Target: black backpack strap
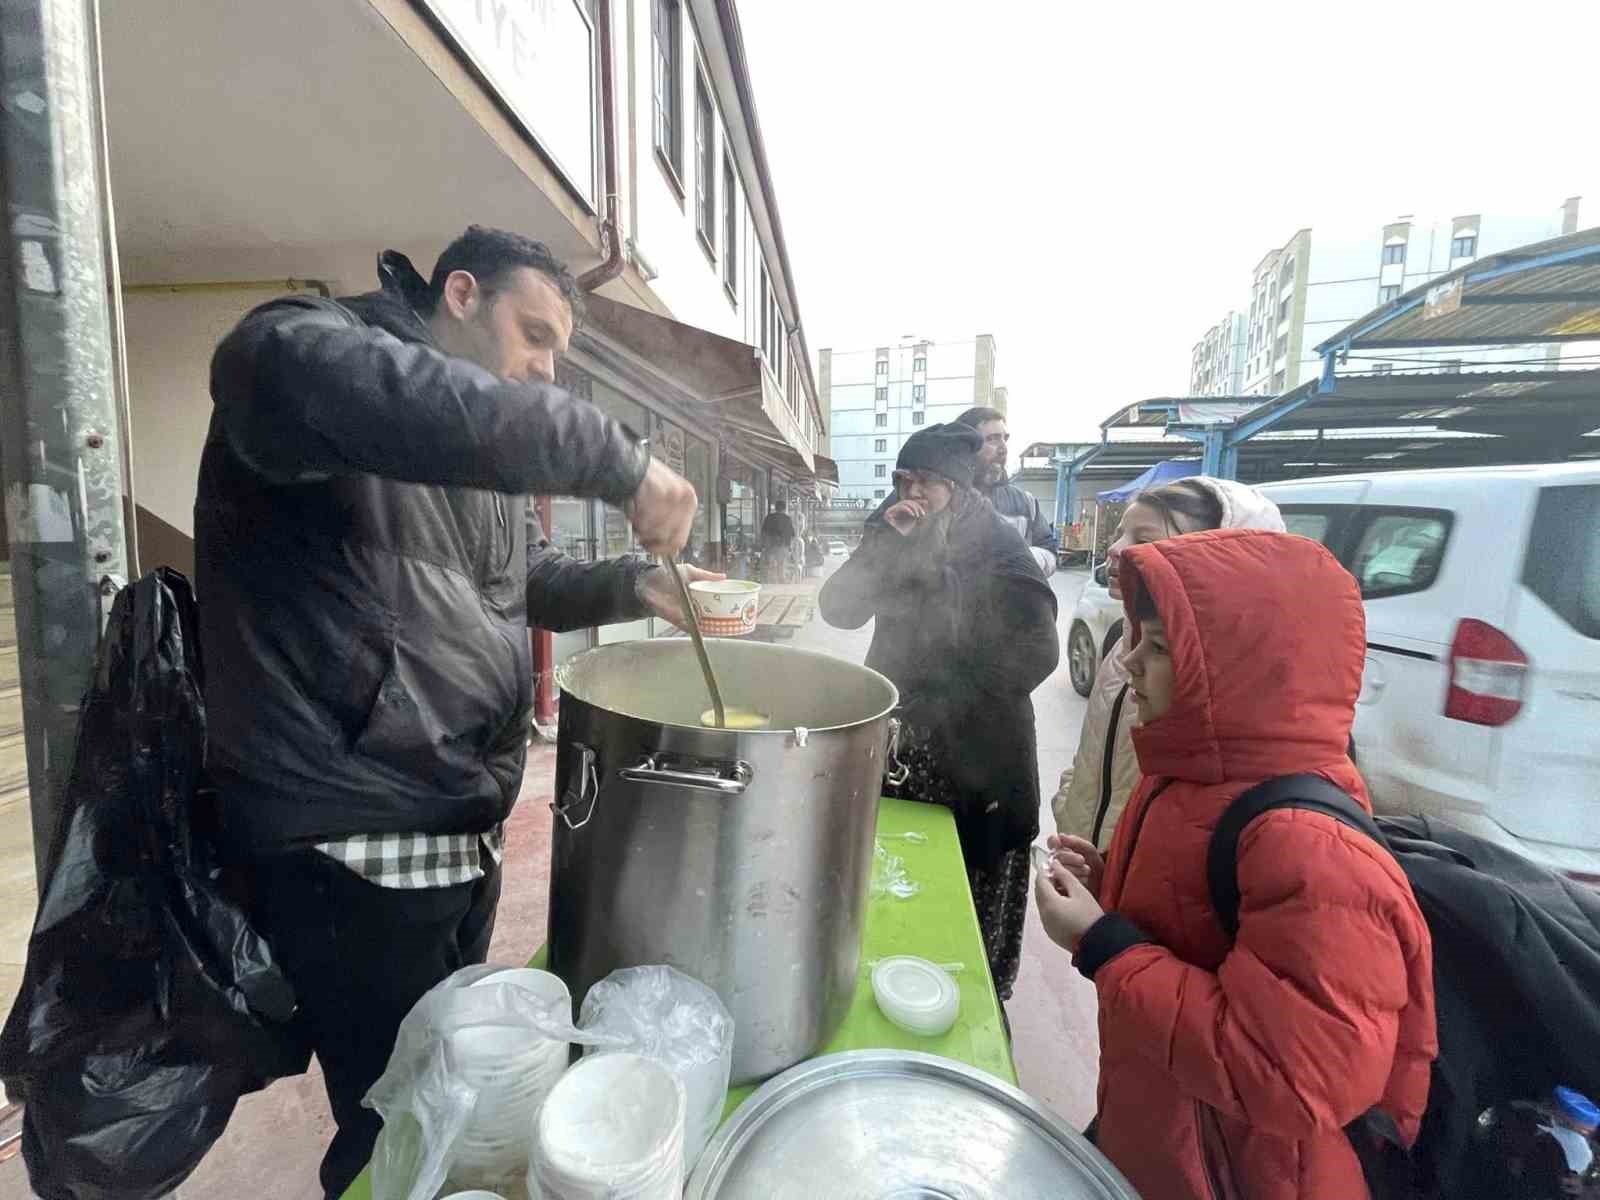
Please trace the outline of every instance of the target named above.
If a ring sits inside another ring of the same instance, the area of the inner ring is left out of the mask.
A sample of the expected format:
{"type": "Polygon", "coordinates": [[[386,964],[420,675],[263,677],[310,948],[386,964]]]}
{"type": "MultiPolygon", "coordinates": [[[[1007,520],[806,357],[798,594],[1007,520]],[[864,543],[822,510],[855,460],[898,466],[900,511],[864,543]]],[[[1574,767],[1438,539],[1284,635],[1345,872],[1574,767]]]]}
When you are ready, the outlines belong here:
{"type": "Polygon", "coordinates": [[[1370,814],[1346,792],[1319,776],[1300,774],[1272,779],[1249,789],[1233,800],[1212,832],[1207,852],[1207,878],[1212,905],[1230,939],[1237,934],[1241,898],[1237,875],[1238,842],[1247,826],[1272,809],[1293,808],[1322,813],[1345,825],[1358,830],[1384,846],[1385,840],[1370,814]]]}

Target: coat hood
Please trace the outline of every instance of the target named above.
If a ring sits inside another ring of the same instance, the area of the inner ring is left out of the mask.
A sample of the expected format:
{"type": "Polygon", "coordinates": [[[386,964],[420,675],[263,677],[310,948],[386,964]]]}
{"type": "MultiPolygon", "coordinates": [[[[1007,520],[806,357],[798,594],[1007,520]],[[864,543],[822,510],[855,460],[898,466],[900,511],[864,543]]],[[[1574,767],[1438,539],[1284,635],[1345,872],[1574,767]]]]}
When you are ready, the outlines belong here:
{"type": "Polygon", "coordinates": [[[1138,643],[1140,624],[1134,613],[1141,593],[1149,593],[1166,629],[1175,673],[1173,703],[1166,714],[1132,732],[1143,774],[1202,782],[1254,781],[1345,762],[1365,653],[1364,610],[1356,581],[1320,543],[1296,535],[1227,528],[1127,548],[1120,571],[1131,646],[1138,643]]]}
{"type": "Polygon", "coordinates": [[[1286,527],[1276,504],[1256,488],[1231,480],[1201,475],[1190,477],[1188,481],[1203,488],[1216,498],[1221,507],[1223,517],[1219,529],[1254,529],[1275,532],[1284,532],[1286,527]]]}

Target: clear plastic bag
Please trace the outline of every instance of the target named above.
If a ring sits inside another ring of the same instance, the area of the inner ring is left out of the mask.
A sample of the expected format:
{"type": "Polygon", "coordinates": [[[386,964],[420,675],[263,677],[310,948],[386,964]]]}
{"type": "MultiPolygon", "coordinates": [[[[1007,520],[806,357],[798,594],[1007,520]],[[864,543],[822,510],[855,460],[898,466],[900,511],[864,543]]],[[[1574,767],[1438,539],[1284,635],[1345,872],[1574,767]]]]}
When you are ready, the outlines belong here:
{"type": "Polygon", "coordinates": [[[362,1101],[385,1119],[372,1159],[373,1200],[433,1200],[448,1178],[454,1186],[486,1187],[524,1175],[532,1138],[532,1115],[566,1065],[569,1044],[604,1040],[580,1031],[572,1022],[570,997],[544,997],[511,982],[521,970],[485,964],[461,969],[428,991],[402,1022],[388,1068],[362,1101]],[[472,1138],[495,1113],[480,1109],[480,1099],[496,1095],[462,1050],[480,1039],[490,1040],[488,1060],[506,1055],[493,1041],[505,1037],[515,1046],[519,1035],[530,1061],[512,1075],[519,1081],[531,1080],[529,1092],[514,1099],[529,1108],[526,1130],[518,1128],[516,1146],[506,1145],[501,1154],[490,1154],[472,1138]],[[506,982],[494,983],[495,975],[505,975],[506,982]]]}
{"type": "Polygon", "coordinates": [[[585,1052],[592,1055],[614,1049],[635,1053],[660,1062],[670,1068],[684,1085],[687,1099],[683,1162],[690,1170],[720,1123],[730,1079],[734,1030],[734,1021],[713,989],[669,966],[646,966],[615,971],[590,989],[583,1003],[580,1024],[586,1036],[598,1043],[585,1052]]]}
{"type": "Polygon", "coordinates": [[[890,854],[879,841],[875,843],[873,872],[871,882],[871,895],[875,897],[885,895],[901,900],[913,898],[920,890],[920,884],[910,878],[903,859],[899,856],[890,854]]]}

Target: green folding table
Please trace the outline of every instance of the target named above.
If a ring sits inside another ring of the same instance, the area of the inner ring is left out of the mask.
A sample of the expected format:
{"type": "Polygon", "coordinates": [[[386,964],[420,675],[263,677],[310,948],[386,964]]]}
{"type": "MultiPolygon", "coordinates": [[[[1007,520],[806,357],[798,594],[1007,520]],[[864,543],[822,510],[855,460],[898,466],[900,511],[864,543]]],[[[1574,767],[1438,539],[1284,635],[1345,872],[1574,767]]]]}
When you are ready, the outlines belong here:
{"type": "MultiPolygon", "coordinates": [[[[879,801],[878,836],[886,851],[904,860],[906,872],[919,889],[907,899],[877,894],[869,903],[864,930],[861,967],[852,1005],[839,1031],[818,1055],[852,1050],[898,1048],[936,1054],[982,1069],[1015,1086],[1017,1079],[996,993],[989,973],[952,816],[944,808],[888,798],[879,801]],[[880,958],[904,954],[916,955],[937,963],[962,964],[955,976],[961,995],[961,1011],[955,1026],[942,1037],[928,1038],[901,1031],[880,1014],[870,984],[871,965],[880,958]]],[[[370,1182],[365,1172],[347,1192],[343,1200],[371,1200],[370,1182]]],[[[732,1113],[755,1088],[747,1087],[731,1090],[726,1111],[732,1113]]],[[[545,953],[542,947],[529,965],[544,966],[545,953]]]]}

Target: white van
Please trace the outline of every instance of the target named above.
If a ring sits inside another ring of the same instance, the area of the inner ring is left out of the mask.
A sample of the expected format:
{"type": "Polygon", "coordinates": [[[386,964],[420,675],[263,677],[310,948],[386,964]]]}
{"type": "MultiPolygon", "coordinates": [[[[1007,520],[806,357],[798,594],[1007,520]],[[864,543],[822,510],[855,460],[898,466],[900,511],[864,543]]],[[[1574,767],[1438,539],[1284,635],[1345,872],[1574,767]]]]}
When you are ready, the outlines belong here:
{"type": "Polygon", "coordinates": [[[1381,473],[1262,485],[1280,508],[1290,531],[1318,539],[1356,576],[1367,604],[1367,655],[1354,732],[1356,758],[1380,811],[1430,813],[1503,843],[1591,885],[1600,886],[1600,463],[1381,473]]]}

